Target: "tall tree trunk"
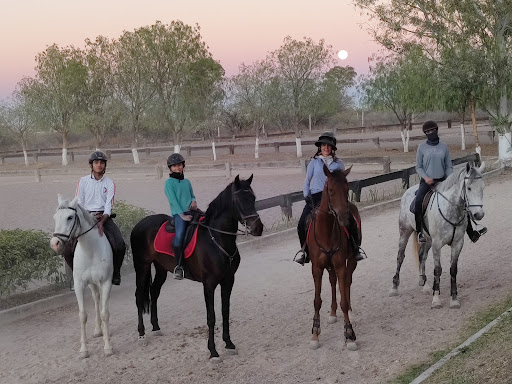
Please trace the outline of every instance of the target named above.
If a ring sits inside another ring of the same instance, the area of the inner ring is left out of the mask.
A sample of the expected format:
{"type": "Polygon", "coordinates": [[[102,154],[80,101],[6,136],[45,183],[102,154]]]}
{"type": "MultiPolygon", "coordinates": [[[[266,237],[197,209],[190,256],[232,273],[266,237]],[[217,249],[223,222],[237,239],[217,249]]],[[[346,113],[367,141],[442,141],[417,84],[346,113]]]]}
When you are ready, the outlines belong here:
{"type": "Polygon", "coordinates": [[[135,164],[140,164],[140,162],[137,148],[138,146],[138,120],[136,117],[135,120],[132,124],[132,149],[131,147],[134,163],[135,164]]]}
{"type": "Polygon", "coordinates": [[[63,129],[62,136],[62,164],[63,166],[67,166],[68,165],[67,150],[69,144],[68,141],[68,134],[67,129],[63,129]]]}
{"type": "Polygon", "coordinates": [[[479,141],[478,132],[477,122],[476,117],[476,103],[475,99],[472,98],[470,102],[471,114],[473,128],[475,139],[475,150],[480,156],[481,152],[481,149],[479,141]]]}

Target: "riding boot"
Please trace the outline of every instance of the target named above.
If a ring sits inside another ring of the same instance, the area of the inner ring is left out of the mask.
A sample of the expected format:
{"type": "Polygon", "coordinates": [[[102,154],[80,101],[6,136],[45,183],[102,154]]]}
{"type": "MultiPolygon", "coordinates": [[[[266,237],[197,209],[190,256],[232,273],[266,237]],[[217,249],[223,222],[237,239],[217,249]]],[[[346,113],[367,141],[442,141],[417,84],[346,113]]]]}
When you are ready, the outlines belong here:
{"type": "Polygon", "coordinates": [[[476,243],[480,237],[487,233],[487,228],[485,227],[479,230],[474,230],[472,226],[470,218],[468,214],[468,224],[466,230],[466,232],[473,243],[476,243]]]}
{"type": "Polygon", "coordinates": [[[174,248],[174,252],[176,260],[176,266],[174,270],[173,275],[174,279],[181,280],[184,278],[183,259],[184,261],[184,248],[181,246],[176,246],[172,248],[174,248]]]}
{"type": "Polygon", "coordinates": [[[349,218],[349,224],[348,228],[349,234],[349,240],[351,244],[352,252],[352,256],[358,261],[365,260],[366,256],[365,252],[360,248],[359,237],[359,231],[355,220],[352,215],[349,218]]]}
{"type": "Polygon", "coordinates": [[[301,245],[301,249],[297,252],[295,256],[294,261],[302,265],[303,267],[304,263],[309,263],[308,248],[306,242],[306,235],[305,224],[299,223],[298,228],[298,232],[299,240],[301,245]]]}
{"type": "Polygon", "coordinates": [[[113,271],[112,284],[115,285],[120,285],[121,281],[121,276],[120,272],[122,263],[124,258],[119,256],[118,252],[114,251],[113,254],[113,271]],[[121,259],[121,261],[118,260],[121,259]]]}
{"type": "Polygon", "coordinates": [[[420,212],[415,212],[415,220],[417,237],[418,243],[425,243],[426,241],[422,229],[422,219],[423,221],[422,214],[421,210],[420,208],[420,212]]]}

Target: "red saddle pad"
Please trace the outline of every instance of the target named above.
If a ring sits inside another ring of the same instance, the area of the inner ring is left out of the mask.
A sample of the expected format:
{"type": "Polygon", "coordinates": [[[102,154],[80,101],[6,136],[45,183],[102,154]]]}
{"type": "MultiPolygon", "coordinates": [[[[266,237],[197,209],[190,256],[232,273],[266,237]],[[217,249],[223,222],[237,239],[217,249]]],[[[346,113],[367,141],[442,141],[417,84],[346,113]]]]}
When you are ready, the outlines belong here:
{"type": "MultiPolygon", "coordinates": [[[[157,252],[167,254],[174,257],[174,252],[172,248],[172,243],[176,233],[170,233],[165,230],[166,221],[161,226],[154,240],[154,248],[157,252]]],[[[197,226],[192,237],[190,241],[186,246],[184,252],[184,257],[187,258],[191,256],[194,251],[197,242],[197,238],[198,226],[197,226]]],[[[203,217],[199,220],[201,221],[204,219],[203,217]]]]}

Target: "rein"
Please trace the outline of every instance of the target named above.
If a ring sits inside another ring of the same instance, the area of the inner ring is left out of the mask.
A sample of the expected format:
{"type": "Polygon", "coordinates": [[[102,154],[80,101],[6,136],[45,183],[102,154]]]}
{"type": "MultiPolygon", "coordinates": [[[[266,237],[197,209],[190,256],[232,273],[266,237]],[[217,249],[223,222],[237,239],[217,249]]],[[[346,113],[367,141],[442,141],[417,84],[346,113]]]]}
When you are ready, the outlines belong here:
{"type": "Polygon", "coordinates": [[[78,217],[77,211],[75,208],[69,207],[63,207],[57,209],[69,209],[75,212],[73,225],[68,235],[60,233],[53,233],[51,236],[56,237],[65,243],[71,239],[77,239],[82,236],[89,232],[95,227],[97,226],[98,222],[97,222],[90,228],[84,232],[74,237],[70,235],[74,232],[76,224],[80,225],[78,217]]]}

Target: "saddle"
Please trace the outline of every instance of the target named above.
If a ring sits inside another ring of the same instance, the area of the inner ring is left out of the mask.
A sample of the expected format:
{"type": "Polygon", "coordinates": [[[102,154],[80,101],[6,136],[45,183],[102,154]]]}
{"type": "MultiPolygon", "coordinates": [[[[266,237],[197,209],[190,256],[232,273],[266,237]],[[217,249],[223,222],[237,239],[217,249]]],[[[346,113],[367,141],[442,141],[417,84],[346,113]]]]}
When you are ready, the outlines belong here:
{"type": "MultiPolygon", "coordinates": [[[[171,217],[170,219],[162,224],[154,240],[154,248],[157,252],[167,254],[174,257],[174,252],[172,245],[175,235],[174,219],[171,217]]],[[[195,248],[197,241],[197,237],[198,223],[204,220],[204,213],[201,211],[192,211],[190,213],[193,217],[186,231],[184,241],[184,257],[187,258],[191,256],[195,248]]],[[[185,213],[189,215],[189,212],[185,213]]]]}
{"type": "MultiPolygon", "coordinates": [[[[432,189],[425,194],[422,204],[422,215],[424,215],[426,211],[430,201],[431,196],[433,195],[435,191],[432,189]]],[[[415,199],[413,199],[410,206],[410,212],[414,214],[415,214],[415,199]]],[[[416,190],[416,192],[415,195],[417,192],[416,190]]]]}

